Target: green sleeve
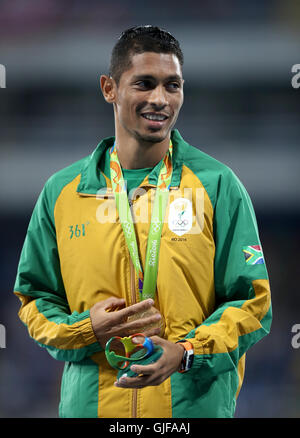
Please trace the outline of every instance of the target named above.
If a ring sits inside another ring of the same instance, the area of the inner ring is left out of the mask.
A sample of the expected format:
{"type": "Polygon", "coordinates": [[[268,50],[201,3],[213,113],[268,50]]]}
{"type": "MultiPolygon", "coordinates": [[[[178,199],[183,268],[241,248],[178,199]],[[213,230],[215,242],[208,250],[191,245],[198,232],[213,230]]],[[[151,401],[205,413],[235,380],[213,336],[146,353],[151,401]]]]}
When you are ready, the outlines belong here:
{"type": "Polygon", "coordinates": [[[201,368],[212,376],[231,370],[237,370],[239,361],[249,348],[269,333],[272,318],[270,288],[265,261],[262,253],[260,258],[255,254],[254,258],[250,257],[251,246],[256,248],[261,247],[255,214],[249,196],[241,182],[231,170],[227,169],[220,178],[214,206],[214,223],[215,257],[214,263],[215,275],[215,292],[216,304],[214,312],[198,327],[191,332],[187,336],[194,345],[196,353],[193,368],[201,368]],[[255,260],[260,263],[254,264],[255,260]]]}
{"type": "Polygon", "coordinates": [[[82,313],[75,312],[71,313],[68,303],[61,274],[53,212],[54,208],[53,190],[48,179],[39,197],[31,217],[19,262],[14,290],[21,302],[21,307],[19,311],[19,316],[21,320],[27,327],[29,334],[40,346],[45,348],[56,359],[66,361],[79,361],[102,349],[101,348],[94,335],[88,310],[82,313]]]}

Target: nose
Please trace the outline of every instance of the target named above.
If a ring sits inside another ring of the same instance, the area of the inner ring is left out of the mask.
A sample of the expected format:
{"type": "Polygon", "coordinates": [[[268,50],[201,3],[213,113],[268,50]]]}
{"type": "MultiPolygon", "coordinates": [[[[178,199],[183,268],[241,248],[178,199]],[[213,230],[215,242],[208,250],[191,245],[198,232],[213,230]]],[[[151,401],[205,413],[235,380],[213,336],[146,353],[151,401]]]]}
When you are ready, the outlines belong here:
{"type": "Polygon", "coordinates": [[[166,92],[166,91],[163,85],[158,85],[153,89],[152,90],[149,99],[149,103],[158,108],[159,109],[161,109],[165,107],[168,103],[166,92]]]}

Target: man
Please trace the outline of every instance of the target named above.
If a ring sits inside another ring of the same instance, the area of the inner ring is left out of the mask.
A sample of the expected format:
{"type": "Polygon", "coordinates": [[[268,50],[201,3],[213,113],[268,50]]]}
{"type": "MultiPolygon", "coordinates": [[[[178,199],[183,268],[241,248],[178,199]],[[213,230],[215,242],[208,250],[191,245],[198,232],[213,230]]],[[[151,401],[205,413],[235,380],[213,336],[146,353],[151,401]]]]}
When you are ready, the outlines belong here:
{"type": "Polygon", "coordinates": [[[100,82],[105,101],[114,106],[115,136],[103,140],[91,155],[54,174],[46,183],[35,207],[28,229],[18,269],[15,291],[22,304],[19,315],[28,328],[30,336],[55,358],[65,361],[61,392],[60,417],[234,417],[237,396],[243,380],[246,351],[270,331],[271,319],[270,288],[251,201],[243,185],[228,167],[185,142],[174,126],[183,102],[182,52],[176,39],[169,33],[153,26],[140,26],[124,31],[113,49],[109,75],[101,75],[100,82]],[[152,364],[131,366],[138,376],[117,379],[117,372],[107,362],[104,351],[107,341],[114,336],[126,336],[142,331],[164,350],[162,356],[152,364]]]}

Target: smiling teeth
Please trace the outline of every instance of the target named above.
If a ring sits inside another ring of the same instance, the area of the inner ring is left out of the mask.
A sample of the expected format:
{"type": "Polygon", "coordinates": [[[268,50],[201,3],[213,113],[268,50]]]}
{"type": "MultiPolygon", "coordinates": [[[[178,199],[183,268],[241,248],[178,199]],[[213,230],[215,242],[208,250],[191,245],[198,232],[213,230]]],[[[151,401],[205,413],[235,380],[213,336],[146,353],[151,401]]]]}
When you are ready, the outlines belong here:
{"type": "Polygon", "coordinates": [[[163,115],[149,114],[143,114],[143,117],[150,120],[157,121],[162,121],[166,119],[167,117],[163,115]]]}

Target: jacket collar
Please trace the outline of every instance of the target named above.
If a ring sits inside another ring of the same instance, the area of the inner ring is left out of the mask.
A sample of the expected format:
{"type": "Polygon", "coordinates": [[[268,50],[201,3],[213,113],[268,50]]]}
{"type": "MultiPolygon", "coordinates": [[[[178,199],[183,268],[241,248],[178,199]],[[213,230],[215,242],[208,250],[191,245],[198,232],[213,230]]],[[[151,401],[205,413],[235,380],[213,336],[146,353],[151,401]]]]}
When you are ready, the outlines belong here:
{"type": "MultiPolygon", "coordinates": [[[[98,190],[107,187],[106,179],[104,175],[100,170],[100,163],[105,154],[106,149],[114,145],[115,136],[105,138],[101,141],[91,155],[87,157],[86,161],[85,161],[81,171],[81,178],[77,188],[77,192],[87,194],[96,194],[98,190]]],[[[182,138],[178,130],[174,130],[170,132],[173,145],[173,171],[171,185],[172,187],[176,187],[180,185],[182,166],[187,150],[189,146],[182,138]]],[[[158,163],[151,172],[149,176],[149,183],[156,186],[160,167],[158,163]]]]}

